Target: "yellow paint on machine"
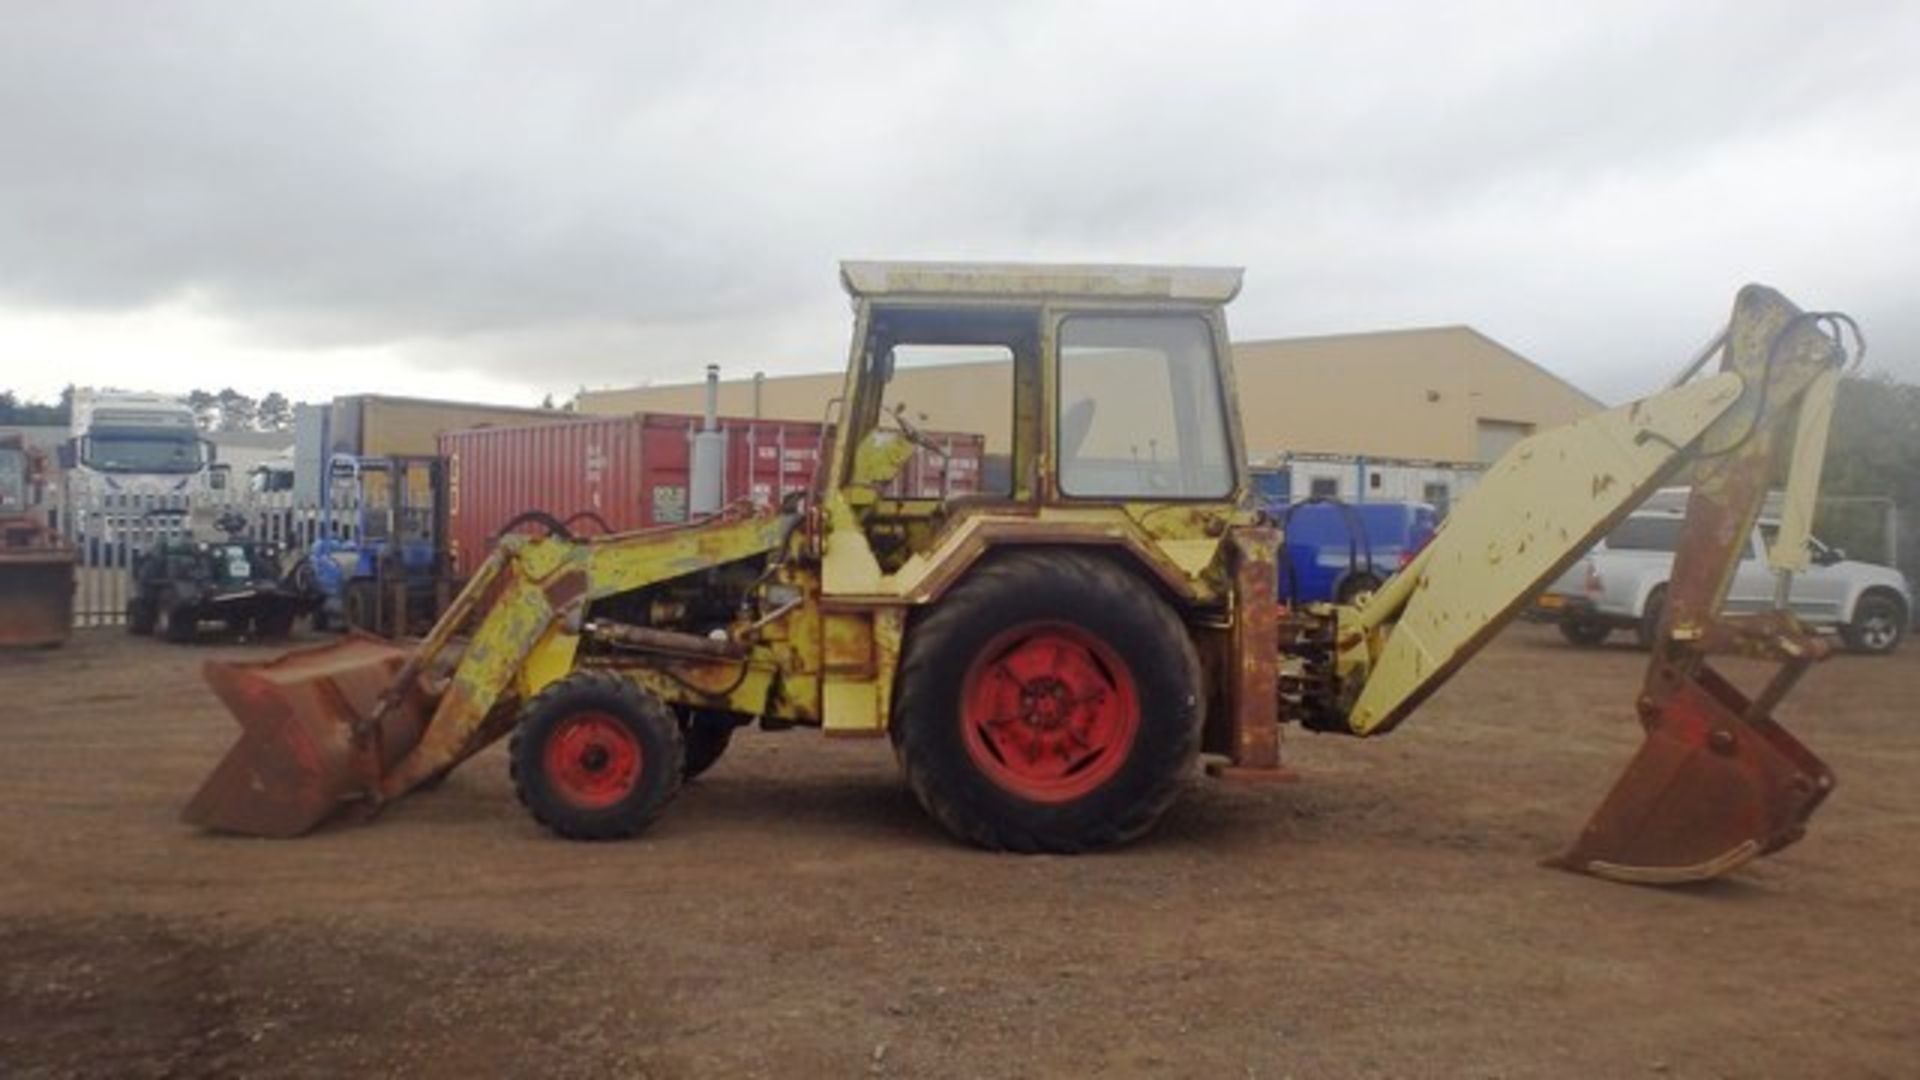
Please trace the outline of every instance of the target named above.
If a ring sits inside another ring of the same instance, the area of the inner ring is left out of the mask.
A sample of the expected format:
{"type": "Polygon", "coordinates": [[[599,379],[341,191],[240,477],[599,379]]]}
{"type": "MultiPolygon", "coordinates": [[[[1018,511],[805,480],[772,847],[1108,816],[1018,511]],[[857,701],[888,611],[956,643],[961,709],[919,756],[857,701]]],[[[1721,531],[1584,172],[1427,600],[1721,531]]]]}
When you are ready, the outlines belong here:
{"type": "Polygon", "coordinates": [[[1740,396],[1743,379],[1725,373],[1653,399],[1618,407],[1524,441],[1492,468],[1412,566],[1393,576],[1363,609],[1362,621],[1374,628],[1393,616],[1392,631],[1368,671],[1349,720],[1355,733],[1369,734],[1390,729],[1461,663],[1474,646],[1669,476],[1683,448],[1695,442],[1740,396]]]}

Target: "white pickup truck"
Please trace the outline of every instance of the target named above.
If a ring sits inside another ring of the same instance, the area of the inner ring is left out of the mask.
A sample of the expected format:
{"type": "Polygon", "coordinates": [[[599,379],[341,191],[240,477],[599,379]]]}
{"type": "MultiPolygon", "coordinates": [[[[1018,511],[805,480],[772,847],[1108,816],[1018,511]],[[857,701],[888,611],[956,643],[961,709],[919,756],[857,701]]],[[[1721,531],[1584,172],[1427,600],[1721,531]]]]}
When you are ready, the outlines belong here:
{"type": "MultiPolygon", "coordinates": [[[[1683,515],[1659,510],[1641,510],[1629,516],[1535,600],[1534,615],[1555,622],[1568,642],[1583,646],[1599,646],[1616,630],[1631,630],[1643,648],[1651,642],[1659,619],[1683,515]]],[[[1905,636],[1913,609],[1913,589],[1899,570],[1854,560],[1814,540],[1810,567],[1793,577],[1789,592],[1789,606],[1807,625],[1837,630],[1850,649],[1878,654],[1892,652],[1905,636]]],[[[1777,526],[1765,520],[1755,529],[1729,590],[1725,610],[1745,613],[1773,608],[1777,581],[1765,558],[1765,545],[1771,541],[1777,526]]]]}

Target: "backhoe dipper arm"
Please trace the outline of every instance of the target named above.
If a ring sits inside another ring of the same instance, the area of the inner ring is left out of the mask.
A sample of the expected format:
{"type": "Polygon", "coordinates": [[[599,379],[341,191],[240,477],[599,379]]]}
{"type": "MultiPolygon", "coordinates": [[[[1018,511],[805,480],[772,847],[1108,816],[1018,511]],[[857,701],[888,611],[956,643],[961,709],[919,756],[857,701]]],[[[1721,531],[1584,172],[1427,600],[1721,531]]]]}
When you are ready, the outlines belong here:
{"type": "MultiPolygon", "coordinates": [[[[1678,880],[1710,876],[1791,841],[1833,780],[1823,765],[1765,715],[1807,663],[1825,648],[1783,611],[1744,621],[1718,615],[1770,482],[1776,444],[1794,430],[1823,432],[1833,396],[1809,388],[1828,386],[1847,356],[1831,316],[1804,314],[1773,289],[1753,285],[1741,290],[1719,349],[1718,373],[1523,441],[1493,466],[1416,560],[1383,586],[1352,620],[1343,617],[1339,635],[1348,727],[1360,736],[1391,730],[1519,612],[1531,598],[1660,485],[1685,481],[1693,486],[1646,688],[1637,705],[1650,739],[1582,840],[1604,850],[1569,855],[1583,869],[1630,880],[1678,880]],[[1735,650],[1789,661],[1790,669],[1756,707],[1705,666],[1707,652],[1735,650]],[[1726,767],[1708,771],[1702,755],[1726,767]]],[[[1816,487],[1821,454],[1802,437],[1789,490],[1810,504],[1816,487]]]]}

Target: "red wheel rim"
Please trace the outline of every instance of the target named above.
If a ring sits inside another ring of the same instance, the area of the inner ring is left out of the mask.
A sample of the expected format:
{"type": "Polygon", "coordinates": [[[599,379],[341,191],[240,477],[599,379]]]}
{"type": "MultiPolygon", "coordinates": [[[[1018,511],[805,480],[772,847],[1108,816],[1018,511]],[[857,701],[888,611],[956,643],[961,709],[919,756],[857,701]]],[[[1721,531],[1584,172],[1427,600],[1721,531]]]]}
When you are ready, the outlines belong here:
{"type": "Polygon", "coordinates": [[[548,739],[543,753],[544,769],[555,793],[573,805],[591,810],[615,805],[635,789],[640,778],[644,753],[638,740],[628,728],[608,713],[582,712],[558,722],[548,739]]]}
{"type": "Polygon", "coordinates": [[[1129,669],[1105,643],[1073,625],[1048,622],[1018,626],[995,637],[970,666],[962,686],[960,717],[966,747],[975,764],[1003,789],[1030,801],[1056,803],[1080,798],[1110,780],[1126,763],[1139,727],[1139,698],[1129,669]]]}

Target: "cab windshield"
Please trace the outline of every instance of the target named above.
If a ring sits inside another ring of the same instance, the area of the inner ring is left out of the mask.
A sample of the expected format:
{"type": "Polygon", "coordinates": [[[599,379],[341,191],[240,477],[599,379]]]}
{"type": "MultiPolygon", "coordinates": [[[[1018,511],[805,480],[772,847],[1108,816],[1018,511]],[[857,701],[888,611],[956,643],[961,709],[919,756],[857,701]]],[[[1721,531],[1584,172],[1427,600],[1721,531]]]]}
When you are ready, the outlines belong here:
{"type": "Polygon", "coordinates": [[[196,435],[183,432],[104,429],[91,433],[85,464],[94,469],[105,472],[178,473],[187,474],[198,472],[203,465],[201,445],[196,435]]]}

